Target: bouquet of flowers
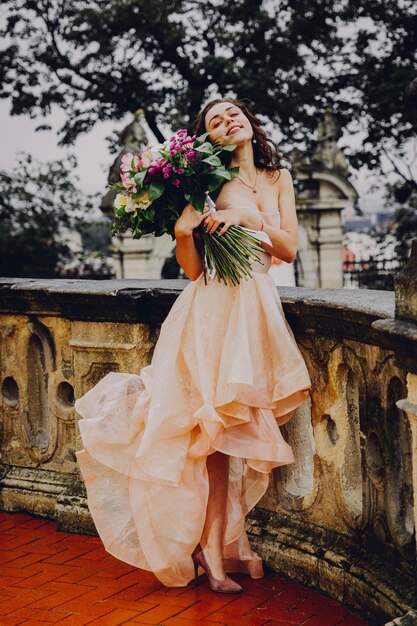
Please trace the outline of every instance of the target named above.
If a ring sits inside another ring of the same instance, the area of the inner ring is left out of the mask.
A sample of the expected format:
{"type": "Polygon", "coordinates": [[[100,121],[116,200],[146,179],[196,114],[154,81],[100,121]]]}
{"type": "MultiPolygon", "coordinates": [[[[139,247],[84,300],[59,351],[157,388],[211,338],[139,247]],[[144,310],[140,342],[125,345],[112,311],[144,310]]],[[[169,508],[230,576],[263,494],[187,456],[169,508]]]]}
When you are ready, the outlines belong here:
{"type": "MultiPolygon", "coordinates": [[[[206,201],[215,212],[215,204],[206,192],[218,194],[223,184],[237,175],[240,168],[227,168],[221,158],[224,153],[235,149],[236,145],[207,141],[208,133],[198,136],[188,136],[186,129],[180,129],[166,142],[155,147],[146,148],[138,156],[127,152],[123,155],[121,165],[121,182],[108,186],[118,192],[114,204],[115,214],[111,229],[113,235],[131,231],[134,239],[153,232],[158,237],[168,232],[174,239],[174,225],[188,201],[197,211],[203,212],[206,201]]],[[[196,230],[201,234],[204,244],[204,280],[207,285],[207,272],[214,270],[218,280],[227,284],[227,278],[236,286],[242,277],[250,278],[252,261],[262,262],[259,253],[263,250],[257,238],[253,236],[254,232],[239,226],[232,226],[221,236],[207,231],[202,223],[196,230]]]]}

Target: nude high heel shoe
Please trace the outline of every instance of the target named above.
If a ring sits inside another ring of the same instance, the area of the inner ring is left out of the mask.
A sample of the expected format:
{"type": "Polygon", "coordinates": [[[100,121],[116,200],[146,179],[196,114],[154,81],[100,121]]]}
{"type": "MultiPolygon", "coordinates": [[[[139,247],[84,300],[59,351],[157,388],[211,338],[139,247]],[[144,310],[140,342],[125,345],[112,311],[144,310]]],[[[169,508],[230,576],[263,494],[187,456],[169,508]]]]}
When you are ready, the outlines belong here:
{"type": "Polygon", "coordinates": [[[209,566],[205,558],[205,556],[200,544],[198,544],[191,555],[194,565],[196,585],[198,585],[198,566],[200,565],[206,573],[211,588],[214,592],[227,593],[241,593],[243,590],[239,584],[228,577],[228,579],[224,581],[216,579],[212,574],[209,566]]]}

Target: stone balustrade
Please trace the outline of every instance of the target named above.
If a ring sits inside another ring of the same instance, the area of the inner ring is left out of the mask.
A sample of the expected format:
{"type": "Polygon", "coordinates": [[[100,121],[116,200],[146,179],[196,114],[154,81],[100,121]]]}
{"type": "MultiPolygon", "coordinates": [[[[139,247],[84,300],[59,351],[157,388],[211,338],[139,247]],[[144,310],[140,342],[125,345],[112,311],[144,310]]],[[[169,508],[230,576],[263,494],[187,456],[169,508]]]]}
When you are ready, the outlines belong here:
{"type": "MultiPolygon", "coordinates": [[[[252,545],[274,570],[290,578],[319,589],[347,605],[371,624],[413,624],[417,603],[415,525],[417,517],[417,357],[417,239],[408,266],[396,279],[396,292],[382,291],[278,287],[284,310],[308,366],[315,391],[283,431],[295,449],[297,464],[274,470],[267,493],[247,518],[252,545]],[[310,483],[309,494],[298,495],[298,485],[310,483]]],[[[86,502],[86,493],[73,452],[82,447],[73,402],[110,371],[137,372],[149,363],[162,321],[187,280],[148,281],[144,280],[110,281],[0,279],[0,347],[2,410],[0,426],[0,510],[24,511],[55,520],[60,530],[96,534],[86,502]]]]}

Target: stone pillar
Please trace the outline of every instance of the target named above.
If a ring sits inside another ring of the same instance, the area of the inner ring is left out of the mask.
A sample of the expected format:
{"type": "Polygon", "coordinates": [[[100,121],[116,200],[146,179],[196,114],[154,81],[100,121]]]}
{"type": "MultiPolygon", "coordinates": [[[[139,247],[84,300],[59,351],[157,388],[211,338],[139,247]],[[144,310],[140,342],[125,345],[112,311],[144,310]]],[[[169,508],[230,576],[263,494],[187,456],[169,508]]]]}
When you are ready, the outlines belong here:
{"type": "Polygon", "coordinates": [[[330,109],[326,109],[322,121],[318,124],[317,134],[318,138],[316,150],[310,160],[298,150],[293,150],[291,157],[296,190],[296,201],[299,225],[298,286],[325,288],[343,288],[343,234],[341,218],[342,210],[353,203],[358,197],[357,191],[347,179],[348,165],[341,150],[336,144],[342,133],[340,125],[330,109]]]}
{"type": "Polygon", "coordinates": [[[175,241],[167,234],[157,238],[153,235],[146,235],[139,239],[133,239],[131,235],[126,234],[119,237],[112,237],[112,244],[113,262],[115,269],[117,279],[160,279],[163,266],[167,257],[171,255],[175,246],[175,241]]]}
{"type": "Polygon", "coordinates": [[[297,209],[300,233],[299,238],[299,250],[298,255],[299,269],[298,286],[324,288],[343,288],[343,261],[342,250],[343,233],[341,223],[341,213],[347,204],[339,202],[327,207],[317,199],[317,202],[311,202],[299,201],[297,209]]]}
{"type": "MultiPolygon", "coordinates": [[[[165,261],[172,253],[175,244],[168,234],[157,238],[152,235],[147,235],[138,240],[133,238],[129,233],[112,238],[111,248],[113,266],[115,270],[117,279],[160,279],[162,270],[165,261]]],[[[123,154],[127,152],[138,155],[148,143],[148,137],[144,126],[146,121],[144,111],[141,107],[135,113],[132,121],[120,132],[118,141],[121,147],[117,156],[110,168],[108,179],[108,183],[117,183],[120,179],[120,167],[123,154]]],[[[100,207],[104,214],[113,217],[113,205],[116,195],[114,189],[109,189],[102,198],[100,207]]]]}

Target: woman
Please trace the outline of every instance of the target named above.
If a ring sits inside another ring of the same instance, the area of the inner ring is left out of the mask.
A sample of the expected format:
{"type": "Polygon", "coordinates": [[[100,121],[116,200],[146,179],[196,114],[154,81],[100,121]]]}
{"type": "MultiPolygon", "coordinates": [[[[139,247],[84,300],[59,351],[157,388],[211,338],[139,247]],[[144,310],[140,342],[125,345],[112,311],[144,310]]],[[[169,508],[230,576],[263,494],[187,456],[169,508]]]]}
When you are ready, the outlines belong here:
{"type": "Polygon", "coordinates": [[[244,518],[266,491],[272,468],[294,462],[293,452],[282,436],[278,425],[286,423],[311,392],[311,381],[304,361],[285,316],[273,281],[268,272],[272,254],[288,263],[294,260],[297,248],[297,222],[292,181],[289,171],[279,165],[275,148],[243,102],[232,99],[216,99],[207,104],[196,119],[194,133],[209,132],[210,139],[237,145],[230,158],[240,168],[238,177],[225,183],[216,201],[218,211],[212,215],[207,207],[202,215],[188,203],[175,225],[177,259],[191,281],[179,296],[161,327],[151,364],[141,370],[140,375],[110,373],[75,404],[83,419],[79,423],[84,448],[76,453],[87,489],[89,507],[99,534],[108,552],[120,559],[142,569],[151,570],[167,586],[184,586],[203,569],[207,573],[212,590],[225,593],[240,593],[243,588],[228,576],[228,572],[246,573],[255,578],[263,577],[261,558],[251,549],[244,527],[244,518]],[[272,244],[263,244],[262,261],[253,264],[253,277],[237,286],[222,284],[214,276],[204,285],[201,241],[194,231],[201,222],[212,232],[219,228],[219,237],[234,223],[267,233],[272,244]]]}

